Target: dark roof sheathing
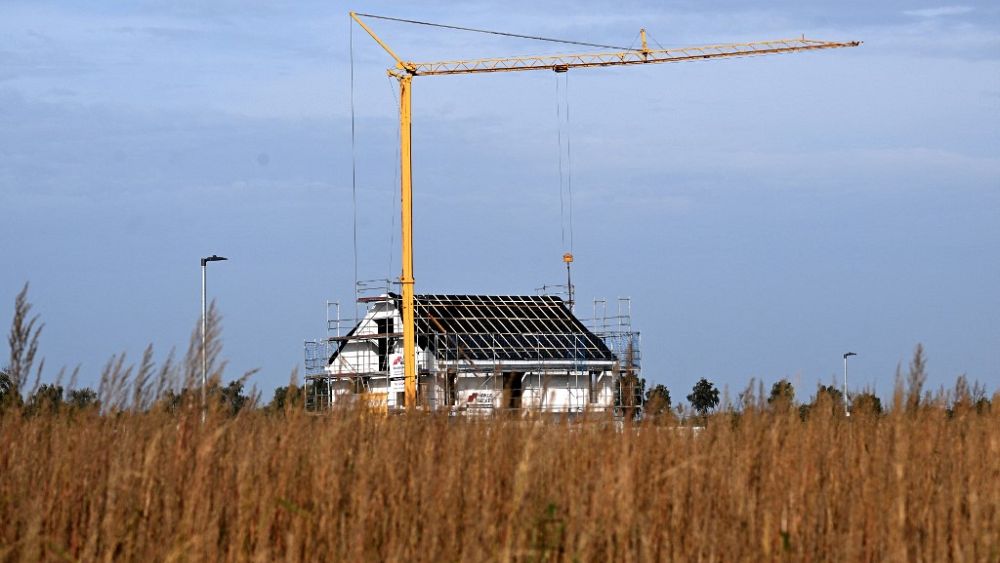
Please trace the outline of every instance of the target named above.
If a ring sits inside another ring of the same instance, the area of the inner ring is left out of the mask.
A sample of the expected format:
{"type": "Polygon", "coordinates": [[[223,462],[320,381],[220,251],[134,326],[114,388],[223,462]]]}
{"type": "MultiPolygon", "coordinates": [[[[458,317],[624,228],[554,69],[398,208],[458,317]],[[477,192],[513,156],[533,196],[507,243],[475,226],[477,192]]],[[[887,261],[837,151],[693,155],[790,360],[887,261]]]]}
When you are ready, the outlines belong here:
{"type": "Polygon", "coordinates": [[[415,295],[415,320],[417,336],[422,348],[433,347],[439,358],[449,360],[552,361],[614,361],[614,355],[602,340],[588,330],[570,311],[559,297],[544,295],[512,296],[466,295],[415,295]]]}

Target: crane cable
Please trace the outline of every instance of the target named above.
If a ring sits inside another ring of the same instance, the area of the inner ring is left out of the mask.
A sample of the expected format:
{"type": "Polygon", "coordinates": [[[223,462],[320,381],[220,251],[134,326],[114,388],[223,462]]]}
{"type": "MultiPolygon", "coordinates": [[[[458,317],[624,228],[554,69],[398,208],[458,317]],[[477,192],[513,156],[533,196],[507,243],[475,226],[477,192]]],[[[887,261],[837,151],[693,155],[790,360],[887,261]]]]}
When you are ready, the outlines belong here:
{"type": "Polygon", "coordinates": [[[434,27],[462,31],[496,35],[517,38],[558,43],[627,51],[631,51],[635,49],[616,46],[544,37],[519,34],[490,30],[479,29],[414,20],[369,14],[361,13],[355,15],[371,18],[434,27]]]}
{"type": "Polygon", "coordinates": [[[573,205],[572,172],[571,132],[569,92],[569,73],[564,73],[565,79],[566,132],[567,176],[569,231],[569,242],[570,254],[574,250],[573,205]]]}
{"type": "Polygon", "coordinates": [[[568,73],[555,73],[556,85],[556,106],[559,186],[560,210],[560,227],[562,248],[572,253],[574,249],[572,170],[569,92],[568,73]],[[565,75],[565,86],[560,97],[559,74],[565,75]],[[565,152],[563,148],[563,131],[565,125],[565,152]],[[565,173],[563,164],[564,153],[566,162],[565,173]],[[565,120],[563,116],[563,107],[565,103],[565,120]],[[569,235],[567,244],[567,229],[569,235]]]}
{"type": "Polygon", "coordinates": [[[558,169],[559,185],[560,221],[561,245],[565,251],[566,246],[565,223],[564,181],[563,166],[562,137],[562,129],[561,106],[559,82],[559,74],[555,74],[555,85],[557,136],[558,169]]]}
{"type": "MultiPolygon", "coordinates": [[[[352,199],[353,244],[354,288],[357,299],[358,285],[358,232],[357,209],[356,138],[355,113],[354,55],[353,42],[353,33],[354,27],[353,20],[349,19],[350,83],[351,140],[351,165],[352,199]]],[[[355,317],[358,316],[357,306],[358,302],[355,298],[355,317]]]]}

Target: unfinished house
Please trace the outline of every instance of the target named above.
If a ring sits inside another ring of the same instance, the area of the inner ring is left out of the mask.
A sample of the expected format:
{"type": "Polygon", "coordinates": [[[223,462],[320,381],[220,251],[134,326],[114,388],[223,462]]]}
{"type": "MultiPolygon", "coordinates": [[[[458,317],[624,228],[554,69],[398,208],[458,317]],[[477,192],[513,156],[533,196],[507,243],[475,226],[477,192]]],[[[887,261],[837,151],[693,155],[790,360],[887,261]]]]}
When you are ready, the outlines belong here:
{"type": "MultiPolygon", "coordinates": [[[[635,407],[638,376],[638,334],[631,330],[627,300],[619,300],[619,315],[608,317],[604,302],[595,302],[595,319],[603,306],[605,312],[589,329],[557,295],[415,295],[417,403],[423,409],[446,409],[457,413],[486,414],[517,410],[565,413],[614,410],[635,407]]],[[[346,334],[335,334],[306,344],[307,381],[311,390],[310,410],[320,410],[363,401],[370,406],[389,410],[402,409],[404,402],[401,305],[397,294],[388,293],[358,299],[367,309],[346,334]]],[[[339,319],[327,327],[344,325],[339,319]]]]}

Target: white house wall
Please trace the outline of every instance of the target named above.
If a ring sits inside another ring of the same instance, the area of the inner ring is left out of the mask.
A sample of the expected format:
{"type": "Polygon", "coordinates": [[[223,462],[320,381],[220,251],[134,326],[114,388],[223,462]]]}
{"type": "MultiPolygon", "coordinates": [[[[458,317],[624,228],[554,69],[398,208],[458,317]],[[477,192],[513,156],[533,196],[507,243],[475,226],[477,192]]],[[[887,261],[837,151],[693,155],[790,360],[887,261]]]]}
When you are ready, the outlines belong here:
{"type": "MultiPolygon", "coordinates": [[[[613,377],[609,372],[604,372],[595,381],[594,402],[590,402],[589,374],[583,373],[578,375],[526,373],[523,377],[522,382],[521,409],[528,409],[565,412],[577,412],[589,409],[607,409],[614,406],[615,392],[613,377]]],[[[506,408],[503,404],[504,392],[501,379],[491,375],[468,375],[464,374],[456,379],[456,406],[472,410],[506,408]]]]}
{"type": "MultiPolygon", "coordinates": [[[[379,360],[377,340],[368,340],[354,339],[346,342],[332,364],[326,368],[326,372],[331,375],[351,375],[379,372],[379,360]]],[[[377,303],[366,314],[355,330],[353,336],[369,336],[379,334],[377,321],[392,317],[394,327],[402,327],[402,321],[397,309],[388,303],[377,303]]],[[[416,360],[418,368],[432,371],[436,369],[436,361],[433,355],[427,353],[422,350],[417,350],[416,360]]],[[[401,339],[397,338],[393,349],[388,352],[391,354],[401,352],[401,339]]]]}

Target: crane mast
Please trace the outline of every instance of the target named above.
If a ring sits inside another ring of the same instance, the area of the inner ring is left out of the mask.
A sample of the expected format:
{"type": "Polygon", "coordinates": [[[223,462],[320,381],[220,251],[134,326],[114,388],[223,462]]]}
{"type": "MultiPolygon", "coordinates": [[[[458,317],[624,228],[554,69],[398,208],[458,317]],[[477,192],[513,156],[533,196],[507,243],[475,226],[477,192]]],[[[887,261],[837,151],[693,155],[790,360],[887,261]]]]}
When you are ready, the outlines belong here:
{"type": "Polygon", "coordinates": [[[395,67],[387,70],[388,74],[398,81],[400,89],[400,119],[402,266],[401,282],[402,290],[403,350],[405,403],[407,409],[415,408],[416,401],[416,366],[412,229],[412,170],[411,129],[412,121],[411,98],[413,77],[543,70],[563,72],[573,68],[584,68],[671,63],[712,59],[758,56],[860,46],[861,41],[837,42],[814,40],[804,38],[698,46],[669,49],[648,49],[645,29],[640,30],[641,48],[618,51],[574,54],[485,58],[432,62],[414,62],[401,59],[359,16],[380,17],[350,12],[350,16],[396,61],[395,67]]]}

